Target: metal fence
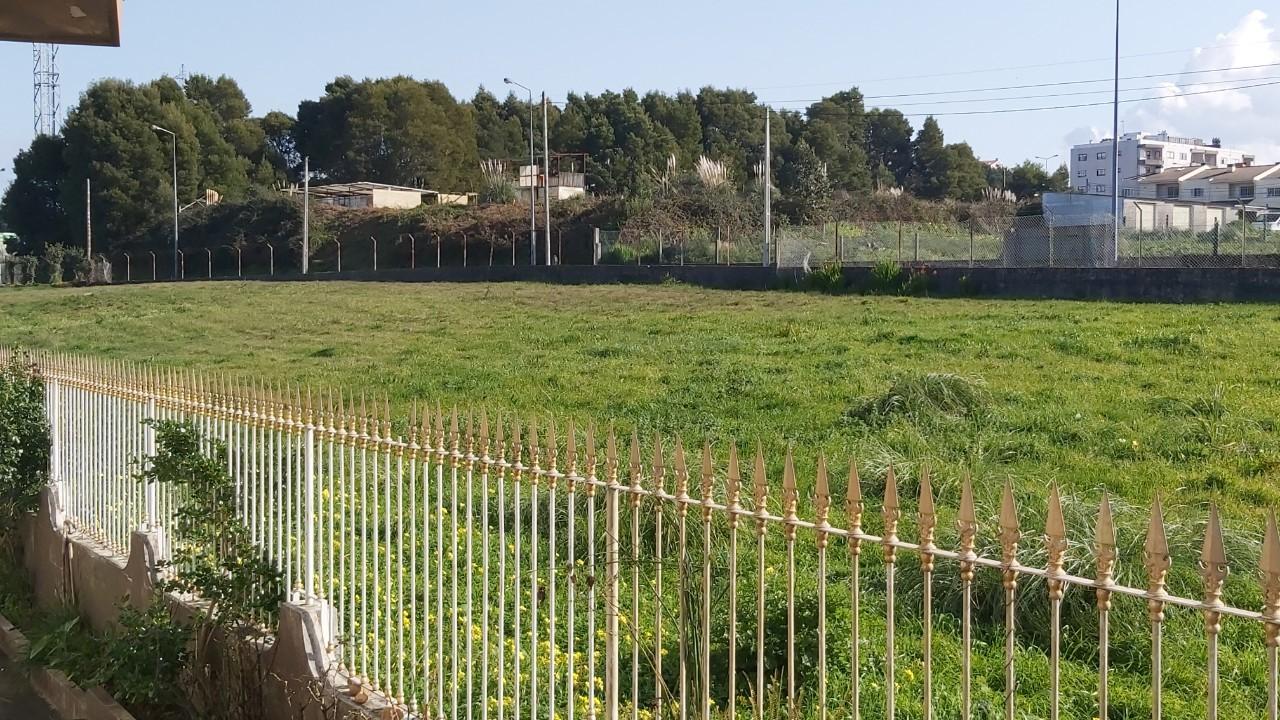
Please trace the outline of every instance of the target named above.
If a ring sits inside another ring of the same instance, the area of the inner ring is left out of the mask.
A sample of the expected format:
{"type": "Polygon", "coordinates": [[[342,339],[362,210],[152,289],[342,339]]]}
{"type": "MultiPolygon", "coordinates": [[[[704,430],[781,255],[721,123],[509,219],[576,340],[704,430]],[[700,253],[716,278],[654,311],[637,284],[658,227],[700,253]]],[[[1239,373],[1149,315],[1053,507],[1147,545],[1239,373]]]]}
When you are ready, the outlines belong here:
{"type": "Polygon", "coordinates": [[[1026,528],[1011,484],[996,490],[960,474],[941,486],[956,504],[944,504],[926,467],[907,473],[850,463],[839,479],[823,457],[799,472],[791,451],[773,467],[759,449],[741,456],[737,442],[688,452],[679,440],[641,439],[486,414],[422,409],[400,419],[379,402],[41,353],[33,361],[44,380],[53,441],[52,467],[73,526],[122,550],[131,528],[172,528],[174,499],[135,481],[133,471],[156,440],[144,418],[182,419],[198,426],[237,482],[242,519],[265,554],[285,573],[296,600],[330,604],[336,611],[330,651],[359,688],[376,688],[419,718],[657,718],[1134,717],[1133,678],[1149,683],[1142,712],[1158,719],[1167,696],[1207,717],[1277,717],[1277,647],[1280,636],[1280,540],[1273,515],[1261,536],[1260,582],[1240,575],[1230,591],[1257,600],[1261,612],[1225,604],[1229,546],[1216,508],[1209,508],[1198,561],[1174,561],[1182,542],[1171,542],[1157,497],[1140,542],[1129,519],[1146,513],[1101,498],[1091,519],[1083,498],[1032,495],[1044,530],[1026,528]],[[1075,643],[1073,667],[1087,666],[1095,693],[1063,692],[1063,638],[1075,643]],[[1125,654],[1119,668],[1112,667],[1113,619],[1124,619],[1125,654]],[[1171,656],[1184,666],[1167,687],[1163,662],[1171,656]],[[1225,632],[1233,665],[1219,669],[1219,644],[1225,632]],[[1120,680],[1129,691],[1119,708],[1108,692],[1120,680]],[[1166,628],[1174,635],[1176,656],[1165,652],[1166,628]],[[1172,585],[1198,589],[1197,597],[1181,596],[1172,585]],[[1188,656],[1204,664],[1188,677],[1188,656]]]}

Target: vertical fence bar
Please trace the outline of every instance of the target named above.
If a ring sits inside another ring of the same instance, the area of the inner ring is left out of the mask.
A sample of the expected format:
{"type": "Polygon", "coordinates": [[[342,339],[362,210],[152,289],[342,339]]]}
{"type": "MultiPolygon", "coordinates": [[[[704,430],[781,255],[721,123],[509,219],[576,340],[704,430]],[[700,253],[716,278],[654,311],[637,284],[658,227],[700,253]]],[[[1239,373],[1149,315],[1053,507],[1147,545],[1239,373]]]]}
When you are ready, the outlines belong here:
{"type": "Polygon", "coordinates": [[[316,599],[315,579],[316,573],[315,557],[316,513],[315,491],[316,475],[315,422],[309,390],[303,419],[304,429],[305,464],[304,468],[305,500],[304,518],[305,554],[304,590],[306,601],[310,602],[316,599]]]}
{"type": "Polygon", "coordinates": [[[451,519],[449,542],[450,552],[450,612],[449,616],[450,638],[450,672],[449,676],[450,696],[450,718],[457,718],[460,689],[458,684],[462,674],[460,669],[459,618],[458,542],[459,528],[458,510],[459,504],[459,473],[462,461],[460,446],[459,421],[458,412],[456,407],[451,411],[449,430],[449,448],[451,487],[448,513],[451,519]]]}
{"type": "Polygon", "coordinates": [[[704,441],[701,466],[702,534],[702,574],[700,619],[701,625],[701,639],[699,655],[700,681],[699,717],[703,720],[709,720],[711,712],[711,643],[710,639],[712,619],[711,612],[711,526],[713,506],[713,465],[710,442],[704,441]]]}
{"type": "MultiPolygon", "coordinates": [[[[425,530],[430,519],[426,516],[427,500],[423,497],[423,514],[419,523],[418,507],[418,486],[419,468],[422,457],[422,447],[420,443],[420,424],[426,424],[419,419],[418,407],[415,401],[409,420],[409,451],[410,465],[409,492],[410,550],[409,554],[410,570],[410,636],[411,640],[410,673],[417,673],[422,670],[418,680],[414,682],[409,702],[410,712],[421,718],[423,684],[428,676],[425,665],[425,647],[422,661],[424,665],[419,665],[418,603],[418,559],[421,552],[423,573],[427,571],[426,542],[419,546],[418,532],[419,524],[425,530]]],[[[426,613],[427,601],[424,581],[422,608],[426,613]]]]}
{"type": "Polygon", "coordinates": [[[1047,558],[1047,586],[1050,604],[1049,720],[1058,720],[1060,712],[1060,657],[1061,635],[1061,607],[1066,584],[1060,579],[1064,573],[1065,554],[1067,547],[1066,530],[1058,488],[1055,484],[1051,487],[1045,533],[1047,558]]]}
{"type": "Polygon", "coordinates": [[[547,480],[547,508],[548,542],[547,565],[548,572],[547,589],[548,646],[549,650],[548,677],[548,712],[550,717],[554,718],[557,710],[557,671],[556,662],[558,651],[557,640],[557,605],[556,576],[558,571],[557,514],[557,495],[558,483],[561,476],[558,470],[558,449],[554,421],[548,421],[546,436],[548,461],[547,480]]]}
{"type": "Polygon", "coordinates": [[[631,534],[630,543],[631,581],[631,642],[631,720],[638,720],[640,700],[639,691],[640,596],[640,519],[639,515],[641,482],[641,464],[638,438],[634,430],[631,439],[629,461],[630,481],[631,534]]]}
{"type": "Polygon", "coordinates": [[[654,717],[660,720],[664,717],[664,687],[662,667],[663,649],[663,609],[665,598],[663,593],[664,559],[663,533],[664,529],[662,500],[667,499],[665,491],[665,475],[664,454],[660,435],[655,435],[651,467],[653,485],[654,513],[654,547],[653,551],[654,585],[654,615],[652,664],[654,687],[654,717]]]}
{"type": "Polygon", "coordinates": [[[497,720],[505,720],[506,698],[506,631],[507,599],[506,591],[507,583],[506,560],[508,551],[506,521],[507,512],[506,495],[507,472],[510,466],[508,460],[505,433],[505,420],[499,415],[496,419],[496,466],[498,470],[497,486],[498,550],[498,610],[497,614],[498,632],[498,663],[499,671],[496,678],[497,708],[497,720]]]}
{"type": "Polygon", "coordinates": [[[895,648],[895,591],[897,527],[901,515],[896,476],[893,466],[890,465],[887,472],[882,511],[884,526],[882,542],[885,566],[886,640],[885,667],[885,718],[895,718],[896,693],[895,648]]]}
{"type": "Polygon", "coordinates": [[[1267,720],[1280,720],[1280,709],[1277,698],[1280,689],[1278,681],[1278,648],[1280,648],[1280,532],[1277,528],[1276,513],[1273,511],[1268,514],[1260,561],[1264,601],[1262,616],[1266,624],[1264,628],[1267,659],[1267,720]]]}
{"type": "Polygon", "coordinates": [[[473,415],[468,410],[465,421],[465,487],[466,497],[464,506],[466,515],[464,531],[465,535],[466,591],[465,608],[465,679],[466,685],[465,698],[467,719],[471,720],[475,708],[474,691],[474,534],[475,517],[474,502],[475,441],[473,415]]]}
{"type": "Polygon", "coordinates": [[[479,459],[481,463],[481,556],[483,560],[481,586],[481,608],[482,612],[481,627],[481,720],[489,720],[489,686],[491,670],[490,665],[489,637],[490,623],[490,580],[489,569],[491,557],[489,493],[490,471],[494,460],[491,455],[489,426],[487,414],[482,408],[479,428],[480,444],[479,459]]]}
{"type": "Polygon", "coordinates": [[[831,502],[826,457],[820,454],[818,460],[815,482],[815,515],[818,573],[817,599],[818,609],[817,631],[818,647],[818,720],[827,720],[827,551],[829,543],[829,510],[831,502]]]}
{"type": "Polygon", "coordinates": [[[1151,626],[1152,684],[1152,720],[1159,720],[1162,716],[1162,635],[1164,615],[1165,581],[1171,562],[1164,526],[1160,498],[1158,494],[1152,507],[1150,523],[1144,549],[1145,563],[1148,579],[1147,608],[1151,626]]]}
{"type": "Polygon", "coordinates": [[[606,450],[607,493],[606,498],[606,568],[605,641],[604,714],[605,720],[619,720],[620,704],[619,642],[620,588],[619,496],[620,488],[618,477],[619,463],[616,434],[611,426],[608,436],[606,450]]]}
{"type": "Polygon", "coordinates": [[[1004,654],[1005,672],[1004,707],[1006,720],[1015,720],[1016,676],[1014,662],[1016,619],[1016,597],[1017,573],[1015,569],[1017,548],[1020,537],[1020,529],[1011,482],[1006,482],[1002,496],[1000,515],[1000,540],[1002,551],[1002,583],[1004,590],[1005,625],[1004,632],[1004,654]]]}
{"type": "Polygon", "coordinates": [[[792,450],[788,447],[784,463],[783,492],[783,529],[786,548],[786,596],[787,638],[786,643],[787,671],[786,675],[787,715],[794,720],[797,712],[795,666],[796,666],[795,645],[798,630],[795,617],[795,545],[798,517],[797,513],[798,497],[792,450]]]}
{"type": "Polygon", "coordinates": [[[1204,612],[1207,645],[1206,720],[1217,720],[1219,691],[1219,637],[1221,630],[1222,607],[1226,607],[1221,597],[1228,569],[1220,520],[1216,504],[1211,504],[1200,561],[1200,568],[1204,586],[1204,612]]]}
{"type": "Polygon", "coordinates": [[[860,656],[860,560],[862,536],[862,518],[864,511],[864,506],[856,460],[851,458],[849,462],[849,473],[845,503],[846,513],[849,525],[848,544],[851,568],[850,583],[851,617],[851,683],[850,716],[851,720],[857,720],[861,717],[860,696],[861,675],[860,656]]]}
{"type": "Polygon", "coordinates": [[[962,586],[961,624],[962,628],[961,666],[961,720],[970,720],[972,713],[972,587],[975,574],[977,522],[971,477],[966,473],[963,478],[961,499],[957,520],[961,558],[959,567],[962,586]]]}
{"type": "Polygon", "coordinates": [[[727,645],[728,659],[727,676],[728,684],[727,713],[729,718],[736,718],[737,688],[737,655],[738,607],[737,603],[738,567],[738,529],[743,511],[740,501],[741,489],[741,472],[736,440],[730,444],[729,461],[726,482],[726,496],[728,511],[729,547],[728,564],[728,630],[727,645]]]}
{"type": "Polygon", "coordinates": [[[513,603],[515,610],[513,622],[514,656],[513,712],[515,718],[522,718],[522,669],[521,648],[523,640],[522,629],[522,619],[524,608],[524,602],[522,596],[522,522],[523,511],[522,498],[522,480],[525,467],[523,463],[523,447],[519,421],[517,417],[513,422],[512,450],[514,465],[514,493],[513,512],[515,541],[513,548],[514,570],[512,578],[515,597],[513,603]]]}
{"type": "Polygon", "coordinates": [[[1109,718],[1109,621],[1110,617],[1113,576],[1117,555],[1116,535],[1108,496],[1104,492],[1095,529],[1094,551],[1096,559],[1096,580],[1098,587],[1096,591],[1097,607],[1099,618],[1098,660],[1099,670],[1099,718],[1109,718]]]}
{"type": "Polygon", "coordinates": [[[933,629],[932,616],[933,594],[933,575],[935,567],[935,534],[937,520],[929,469],[925,466],[921,472],[919,487],[918,516],[922,581],[922,714],[923,720],[932,720],[933,716],[933,629]]]}
{"type": "MultiPolygon", "coordinates": [[[[575,637],[577,633],[576,618],[576,598],[578,582],[576,548],[576,503],[578,480],[576,433],[574,425],[571,421],[566,428],[566,448],[565,463],[567,472],[565,480],[567,493],[566,566],[568,574],[566,580],[566,646],[565,693],[566,713],[568,720],[575,720],[576,708],[576,682],[575,637]]],[[[587,631],[589,636],[594,628],[589,625],[587,631]]]]}
{"type": "Polygon", "coordinates": [[[538,648],[539,628],[538,615],[541,590],[538,578],[539,513],[538,508],[539,493],[542,471],[539,462],[540,450],[537,438],[536,421],[531,420],[528,429],[528,440],[530,456],[530,516],[531,520],[530,543],[530,572],[529,585],[530,607],[530,642],[529,701],[531,718],[538,718],[538,648]]]}
{"type": "Polygon", "coordinates": [[[596,720],[598,715],[597,706],[597,677],[598,667],[597,640],[597,589],[599,579],[597,575],[597,519],[596,515],[597,507],[598,480],[597,473],[598,465],[597,444],[594,424],[588,424],[585,441],[586,446],[587,537],[588,541],[587,561],[587,637],[588,647],[587,651],[588,677],[587,713],[589,720],[596,720]]]}
{"type": "Polygon", "coordinates": [[[688,702],[689,688],[688,665],[688,640],[689,630],[688,607],[690,595],[687,516],[691,498],[688,493],[689,487],[689,476],[682,440],[677,436],[675,447],[676,501],[676,508],[678,519],[678,542],[677,561],[679,590],[678,607],[678,704],[680,720],[688,720],[688,702]]]}
{"type": "MultiPolygon", "coordinates": [[[[768,520],[767,507],[767,488],[762,448],[757,444],[753,473],[754,509],[756,520],[757,551],[756,596],[756,648],[764,648],[765,604],[765,538],[768,520]]],[[[756,682],[754,690],[754,720],[763,720],[765,693],[764,652],[756,652],[756,682]]]]}

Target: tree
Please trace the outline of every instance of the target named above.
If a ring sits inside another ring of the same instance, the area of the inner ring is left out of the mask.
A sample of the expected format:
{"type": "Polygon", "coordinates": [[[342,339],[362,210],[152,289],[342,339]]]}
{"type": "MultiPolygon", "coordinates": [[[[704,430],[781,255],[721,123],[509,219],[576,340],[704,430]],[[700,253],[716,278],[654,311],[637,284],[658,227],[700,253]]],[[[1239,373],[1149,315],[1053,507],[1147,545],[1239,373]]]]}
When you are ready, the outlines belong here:
{"type": "Polygon", "coordinates": [[[348,77],[340,77],[328,85],[324,97],[300,104],[294,136],[298,152],[311,157],[313,167],[334,182],[372,181],[447,190],[464,190],[478,185],[479,173],[476,126],[472,113],[454,99],[442,83],[403,76],[357,82],[348,77]]]}
{"type": "Polygon", "coordinates": [[[645,111],[653,121],[670,133],[676,144],[678,157],[685,168],[690,167],[703,152],[703,128],[697,105],[697,100],[693,94],[687,91],[679,92],[674,98],[659,92],[651,92],[645,95],[642,101],[645,111]]]}
{"type": "Polygon", "coordinates": [[[987,188],[986,175],[986,167],[975,155],[968,143],[959,143],[946,146],[947,159],[946,198],[970,202],[982,199],[983,191],[987,188]]]}
{"type": "Polygon", "coordinates": [[[864,193],[871,188],[871,177],[867,161],[865,142],[867,127],[862,94],[856,88],[839,92],[812,105],[806,110],[803,137],[818,158],[826,161],[831,184],[836,188],[857,193],[864,193]]]}
{"type": "Polygon", "coordinates": [[[40,256],[47,244],[68,244],[70,240],[67,218],[60,201],[62,182],[67,173],[67,166],[63,156],[65,142],[61,136],[40,135],[36,137],[29,148],[18,153],[13,162],[14,179],[0,203],[0,221],[18,236],[17,244],[8,248],[9,252],[22,255],[40,256]]]}
{"type": "Polygon", "coordinates": [[[479,158],[484,159],[510,160],[524,157],[527,153],[527,144],[524,127],[519,116],[509,115],[493,94],[481,87],[470,102],[476,128],[476,141],[479,158]]]}
{"type": "Polygon", "coordinates": [[[812,224],[824,222],[828,219],[833,187],[826,166],[804,139],[802,139],[783,153],[783,162],[778,172],[779,189],[782,196],[778,204],[780,211],[793,222],[799,224],[812,224]]]}
{"type": "Polygon", "coordinates": [[[903,186],[907,184],[912,167],[912,128],[910,123],[900,111],[889,109],[873,109],[867,113],[867,154],[877,188],[882,189],[888,184],[903,186]]]}
{"type": "Polygon", "coordinates": [[[755,94],[749,91],[704,87],[697,95],[696,100],[702,128],[702,152],[709,157],[724,162],[734,177],[747,177],[749,169],[763,158],[764,132],[764,109],[758,105],[755,94]]]}
{"type": "Polygon", "coordinates": [[[928,117],[924,123],[912,145],[912,167],[909,178],[910,188],[917,196],[928,199],[941,199],[947,195],[951,156],[947,151],[942,130],[934,117],[928,117]]]}

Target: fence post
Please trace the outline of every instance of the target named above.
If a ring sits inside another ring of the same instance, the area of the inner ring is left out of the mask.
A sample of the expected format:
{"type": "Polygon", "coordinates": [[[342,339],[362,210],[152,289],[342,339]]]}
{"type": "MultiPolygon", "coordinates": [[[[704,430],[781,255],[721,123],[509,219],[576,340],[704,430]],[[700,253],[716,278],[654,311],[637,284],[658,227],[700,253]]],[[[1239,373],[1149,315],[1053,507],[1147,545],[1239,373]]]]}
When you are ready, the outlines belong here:
{"type": "Polygon", "coordinates": [[[593,231],[593,239],[592,262],[593,265],[598,265],[601,255],[601,251],[600,228],[594,226],[593,231]]]}
{"type": "Polygon", "coordinates": [[[62,454],[62,441],[60,429],[61,419],[61,388],[58,379],[51,379],[48,382],[49,396],[50,450],[50,470],[49,475],[50,485],[60,485],[62,478],[61,468],[62,454]]]}
{"type": "Polygon", "coordinates": [[[557,259],[555,264],[563,264],[563,229],[557,229],[557,259]]]}
{"type": "Polygon", "coordinates": [[[1247,238],[1249,230],[1249,226],[1246,222],[1241,229],[1241,267],[1245,267],[1246,257],[1246,250],[1247,238]]]}
{"type": "Polygon", "coordinates": [[[1220,230],[1219,220],[1215,218],[1214,222],[1213,237],[1212,254],[1215,258],[1219,256],[1220,230]]]}
{"type": "Polygon", "coordinates": [[[438,233],[435,236],[436,241],[437,257],[437,268],[441,268],[441,239],[438,233]]]}
{"type": "Polygon", "coordinates": [[[919,264],[919,231],[917,228],[913,234],[913,260],[914,264],[919,264]]]}
{"type": "Polygon", "coordinates": [[[462,234],[462,243],[463,267],[467,267],[468,262],[467,235],[464,231],[462,234]]]}
{"type": "Polygon", "coordinates": [[[370,236],[372,247],[372,269],[376,272],[378,268],[377,265],[378,258],[377,257],[377,241],[374,236],[370,236]]]}
{"type": "Polygon", "coordinates": [[[514,232],[511,234],[512,250],[512,266],[515,267],[517,263],[517,238],[514,232]]]}
{"type": "Polygon", "coordinates": [[[607,545],[606,564],[607,599],[605,613],[605,656],[606,666],[604,682],[605,687],[604,720],[618,720],[620,691],[619,684],[619,580],[620,573],[619,552],[619,504],[618,459],[615,434],[611,428],[607,445],[608,484],[606,500],[607,507],[606,532],[607,545]]]}
{"type": "Polygon", "coordinates": [[[975,231],[973,225],[973,220],[971,219],[968,224],[969,234],[969,267],[973,269],[975,262],[975,231]]]}
{"type": "Polygon", "coordinates": [[[489,255],[489,267],[493,267],[494,249],[494,242],[493,237],[491,234],[488,241],[490,250],[489,255]]]}
{"type": "Polygon", "coordinates": [[[411,269],[416,269],[416,239],[414,235],[410,233],[409,235],[411,242],[411,269]]]}
{"type": "Polygon", "coordinates": [[[901,266],[902,260],[903,231],[902,222],[898,222],[898,247],[897,256],[898,262],[901,266]]]}
{"type": "Polygon", "coordinates": [[[1048,263],[1049,267],[1054,267],[1055,263],[1055,241],[1054,224],[1051,222],[1048,227],[1048,263]]]}

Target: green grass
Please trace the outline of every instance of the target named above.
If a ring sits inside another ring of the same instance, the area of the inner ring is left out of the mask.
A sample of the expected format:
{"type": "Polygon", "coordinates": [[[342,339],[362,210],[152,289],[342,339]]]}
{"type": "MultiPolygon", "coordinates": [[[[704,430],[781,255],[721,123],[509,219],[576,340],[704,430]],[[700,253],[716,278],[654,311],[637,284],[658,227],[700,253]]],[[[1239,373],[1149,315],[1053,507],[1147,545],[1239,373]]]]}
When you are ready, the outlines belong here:
{"type": "MultiPolygon", "coordinates": [[[[976,479],[983,554],[999,555],[994,536],[999,486],[1010,479],[1017,489],[1024,534],[1020,559],[1043,563],[1043,501],[1049,483],[1062,486],[1072,540],[1071,569],[1090,575],[1092,520],[1102,488],[1116,496],[1124,583],[1142,585],[1141,544],[1151,495],[1164,492],[1174,557],[1172,591],[1195,597],[1201,592],[1194,568],[1208,500],[1223,504],[1233,570],[1226,599],[1245,608],[1260,605],[1255,570],[1264,509],[1276,504],[1280,450],[1274,436],[1280,380],[1276,367],[1280,311],[1271,305],[1195,306],[831,297],[793,293],[730,293],[682,287],[223,283],[157,287],[21,290],[0,294],[0,342],[221,372],[243,380],[259,378],[386,394],[400,412],[416,399],[618,424],[621,431],[680,433],[690,445],[710,436],[723,463],[726,442],[764,443],[774,486],[780,486],[782,448],[794,444],[803,493],[800,514],[808,517],[812,469],[819,449],[835,460],[835,492],[842,493],[845,458],[858,457],[868,498],[868,529],[877,531],[884,467],[894,462],[909,498],[922,465],[932,466],[940,509],[939,545],[952,548],[960,479],[966,470],[976,479]]],[[[1202,619],[1195,613],[1171,611],[1166,643],[1168,717],[1195,717],[1204,692],[1202,619]]],[[[1149,665],[1143,608],[1136,601],[1118,601],[1112,649],[1118,718],[1142,715],[1149,665]]],[[[1094,679],[1091,594],[1074,589],[1064,610],[1065,717],[1087,717],[1094,679]]],[[[1221,717],[1251,717],[1264,684],[1259,626],[1228,621],[1222,667],[1231,669],[1221,717]]],[[[1044,713],[1044,585],[1022,583],[1019,673],[1031,717],[1044,713]]],[[[977,590],[981,700],[1000,704],[999,578],[982,572],[977,590]]],[[[935,577],[940,626],[938,671],[953,704],[957,582],[949,566],[935,577]]],[[[918,563],[907,558],[900,569],[901,667],[918,679],[918,563]]],[[[871,551],[864,554],[868,648],[882,647],[874,592],[883,572],[871,551]]],[[[802,597],[812,594],[812,552],[801,554],[802,597]]],[[[907,509],[900,534],[915,538],[915,513],[907,509]]],[[[838,598],[844,559],[832,566],[832,592],[838,598]]],[[[864,656],[864,676],[874,676],[881,660],[864,656]]],[[[739,606],[750,628],[754,603],[746,598],[739,606]]],[[[771,564],[781,545],[775,533],[770,540],[771,564]]],[[[749,585],[750,555],[738,570],[749,585]]],[[[904,717],[917,716],[904,700],[904,717]]]]}

